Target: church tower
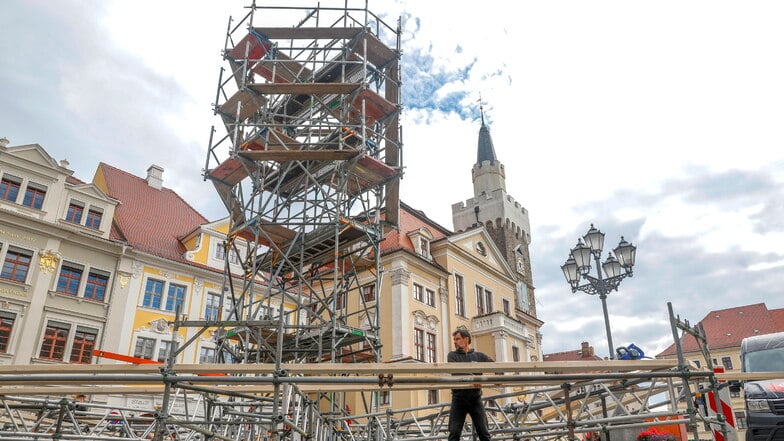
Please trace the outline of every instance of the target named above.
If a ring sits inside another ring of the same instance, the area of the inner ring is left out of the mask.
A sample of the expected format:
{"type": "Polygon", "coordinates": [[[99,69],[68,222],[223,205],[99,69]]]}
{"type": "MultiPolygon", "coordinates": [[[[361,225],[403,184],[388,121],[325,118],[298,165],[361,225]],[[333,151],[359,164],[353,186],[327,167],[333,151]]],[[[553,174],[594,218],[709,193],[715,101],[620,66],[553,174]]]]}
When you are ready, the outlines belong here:
{"type": "Polygon", "coordinates": [[[516,275],[517,281],[517,308],[536,319],[536,308],[529,251],[529,245],[531,241],[529,217],[527,210],[506,193],[505,166],[497,159],[489,129],[485,123],[483,111],[480,106],[481,118],[481,126],[479,132],[476,163],[472,166],[472,177],[474,193],[473,198],[452,205],[454,231],[459,232],[484,225],[486,229],[516,275]]]}

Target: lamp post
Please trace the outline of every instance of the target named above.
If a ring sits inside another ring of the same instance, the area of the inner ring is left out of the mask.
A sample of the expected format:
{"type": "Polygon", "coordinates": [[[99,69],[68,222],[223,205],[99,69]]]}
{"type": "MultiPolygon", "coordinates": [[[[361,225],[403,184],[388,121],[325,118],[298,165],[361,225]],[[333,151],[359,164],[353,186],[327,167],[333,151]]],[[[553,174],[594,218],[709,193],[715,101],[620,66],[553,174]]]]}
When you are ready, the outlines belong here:
{"type": "Polygon", "coordinates": [[[606,300],[608,294],[613,290],[617,291],[619,284],[624,278],[632,276],[632,268],[635,262],[636,254],[636,247],[625,240],[622,235],[619,245],[608,256],[604,263],[600,265],[600,260],[604,242],[604,234],[591,224],[590,229],[570,252],[570,256],[561,268],[567,281],[570,285],[572,292],[582,291],[590,295],[599,295],[602,305],[609,349],[610,359],[614,359],[614,352],[606,300]],[[591,256],[594,260],[597,276],[595,277],[590,274],[591,267],[591,256]],[[582,278],[586,283],[579,285],[582,278]],[[604,269],[605,277],[601,274],[604,269]]]}

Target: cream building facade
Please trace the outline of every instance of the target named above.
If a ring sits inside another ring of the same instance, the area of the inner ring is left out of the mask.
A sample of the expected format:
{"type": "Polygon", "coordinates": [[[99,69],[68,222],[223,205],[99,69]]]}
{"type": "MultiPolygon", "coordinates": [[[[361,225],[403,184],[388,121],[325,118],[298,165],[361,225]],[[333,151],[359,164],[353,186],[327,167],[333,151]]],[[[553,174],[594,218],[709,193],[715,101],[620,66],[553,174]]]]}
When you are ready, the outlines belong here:
{"type": "Polygon", "coordinates": [[[107,324],[115,321],[125,313],[112,306],[116,293],[127,280],[120,264],[125,245],[110,238],[113,214],[119,203],[92,184],[75,179],[66,161],[57,162],[38,144],[9,147],[5,138],[0,147],[0,258],[3,263],[0,285],[0,364],[37,364],[63,362],[78,363],[92,363],[92,349],[108,341],[107,324]]]}
{"type": "MultiPolygon", "coordinates": [[[[163,186],[162,168],[152,165],[144,179],[102,163],[98,167],[90,184],[74,177],[67,161],[56,162],[39,144],[10,146],[4,139],[0,147],[0,259],[3,263],[0,279],[0,364],[93,363],[120,363],[142,359],[163,363],[172,352],[175,311],[180,310],[180,319],[203,320],[229,319],[232,309],[225,288],[229,277],[241,282],[239,259],[246,245],[240,240],[230,250],[225,246],[228,218],[209,223],[173,191],[163,186]],[[229,272],[224,271],[227,252],[229,272]]],[[[175,357],[177,364],[219,361],[213,327],[199,335],[199,327],[181,327],[174,340],[182,348],[175,357]]],[[[148,408],[154,404],[149,397],[123,397],[127,404],[148,408]]],[[[279,303],[258,307],[259,315],[277,314],[279,303]]]]}

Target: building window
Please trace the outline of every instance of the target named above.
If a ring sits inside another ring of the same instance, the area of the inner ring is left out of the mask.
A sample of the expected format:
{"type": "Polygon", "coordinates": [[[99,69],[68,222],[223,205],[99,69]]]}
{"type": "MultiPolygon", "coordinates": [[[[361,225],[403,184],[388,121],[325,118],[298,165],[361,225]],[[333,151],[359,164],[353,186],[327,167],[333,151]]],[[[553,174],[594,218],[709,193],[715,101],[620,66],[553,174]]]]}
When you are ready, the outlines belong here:
{"type": "Polygon", "coordinates": [[[83,268],[74,264],[64,262],[60,269],[60,273],[57,284],[56,291],[59,292],[75,296],[78,294],[80,284],[83,272],[83,268]]]}
{"type": "Polygon", "coordinates": [[[95,208],[90,208],[88,212],[85,226],[92,229],[98,230],[100,228],[103,212],[95,208]]]}
{"type": "Polygon", "coordinates": [[[38,357],[45,360],[60,361],[66,361],[65,356],[70,347],[70,354],[67,359],[70,363],[85,364],[89,364],[92,362],[93,352],[97,340],[98,330],[89,327],[79,326],[74,327],[70,324],[57,321],[51,320],[47,322],[38,357]]]}
{"type": "Polygon", "coordinates": [[[436,389],[430,389],[432,390],[428,390],[427,394],[428,400],[427,398],[427,402],[429,405],[436,404],[439,402],[438,395],[438,390],[436,389]]]}
{"type": "Polygon", "coordinates": [[[425,360],[425,348],[424,335],[424,331],[420,329],[415,329],[415,359],[424,362],[425,360]]]}
{"type": "Polygon", "coordinates": [[[427,361],[436,364],[437,360],[436,335],[428,332],[427,335],[427,361]]]}
{"type": "Polygon", "coordinates": [[[136,343],[134,351],[134,357],[142,358],[152,360],[156,342],[156,340],[151,338],[138,337],[136,343]]]}
{"type": "Polygon", "coordinates": [[[172,345],[172,341],[161,341],[159,346],[158,355],[158,361],[164,363],[166,362],[171,353],[172,345]]]}
{"type": "Polygon", "coordinates": [[[216,350],[213,348],[205,347],[200,348],[199,364],[206,363],[216,363],[216,350]]]}
{"type": "Polygon", "coordinates": [[[13,328],[15,321],[16,315],[11,313],[3,311],[0,311],[0,353],[7,353],[13,328]]]}
{"type": "Polygon", "coordinates": [[[426,303],[430,306],[435,307],[436,305],[435,294],[434,290],[428,289],[426,289],[425,292],[426,296],[425,297],[426,303]]]}
{"type": "Polygon", "coordinates": [[[375,284],[370,284],[362,287],[362,291],[363,299],[366,302],[371,302],[376,300],[375,289],[375,284]]]}
{"type": "Polygon", "coordinates": [[[165,282],[153,279],[148,279],[143,299],[143,306],[152,308],[156,309],[160,309],[163,296],[163,291],[164,283],[165,282]]]}
{"type": "Polygon", "coordinates": [[[169,311],[174,312],[178,310],[182,313],[182,306],[184,302],[186,287],[180,285],[170,284],[169,286],[165,310],[169,311]]]}
{"type": "Polygon", "coordinates": [[[520,348],[516,346],[512,346],[512,360],[515,362],[519,362],[520,360],[520,348]]]}
{"type": "Polygon", "coordinates": [[[11,280],[18,282],[25,283],[33,253],[30,251],[14,247],[9,247],[5,257],[5,260],[0,274],[0,278],[11,280]]]}
{"type": "Polygon", "coordinates": [[[12,202],[16,202],[21,184],[21,179],[17,177],[9,175],[5,175],[0,182],[0,198],[12,202]]]}
{"type": "Polygon", "coordinates": [[[731,357],[727,356],[726,356],[721,359],[723,367],[727,370],[731,370],[733,369],[733,365],[731,357]]]}
{"type": "Polygon", "coordinates": [[[377,392],[379,395],[379,405],[384,406],[390,406],[391,404],[391,396],[390,391],[386,390],[384,390],[377,392]]]}
{"type": "Polygon", "coordinates": [[[336,305],[335,308],[338,309],[342,309],[346,307],[346,292],[342,291],[335,294],[335,301],[336,305]]]}
{"type": "Polygon", "coordinates": [[[700,368],[701,366],[701,361],[699,360],[694,360],[691,362],[693,362],[696,368],[700,368]]]}
{"type": "Polygon", "coordinates": [[[220,316],[220,311],[221,295],[214,293],[208,293],[207,295],[204,316],[206,320],[218,320],[220,316]]]}
{"type": "Polygon", "coordinates": [[[484,289],[480,286],[477,285],[475,288],[476,290],[476,297],[477,315],[482,315],[486,313],[485,300],[484,289]]]}
{"type": "Polygon", "coordinates": [[[511,315],[511,312],[510,303],[508,299],[503,299],[503,310],[506,315],[511,315]]]}
{"type": "Polygon", "coordinates": [[[456,314],[461,317],[466,317],[465,306],[465,300],[464,281],[463,277],[459,275],[455,275],[455,290],[456,310],[456,314]]]}
{"type": "MultiPolygon", "coordinates": [[[[228,257],[229,263],[239,265],[241,262],[240,256],[237,249],[233,246],[228,248],[225,242],[219,242],[221,243],[216,243],[215,247],[214,258],[221,261],[225,260],[227,256],[227,247],[228,249],[228,257]]],[[[244,252],[244,249],[240,249],[239,252],[244,252]]]]}
{"type": "Polygon", "coordinates": [[[729,392],[731,397],[735,398],[739,398],[741,395],[741,384],[738,382],[731,382],[729,388],[729,392]]]}
{"type": "Polygon", "coordinates": [[[185,299],[187,287],[175,284],[170,284],[166,288],[166,282],[151,278],[147,280],[142,302],[142,306],[150,308],[172,312],[175,312],[178,307],[182,308],[185,303],[185,299]],[[166,294],[164,297],[164,291],[166,294]]]}
{"type": "MultiPolygon", "coordinates": [[[[56,292],[77,296],[79,293],[84,267],[74,263],[64,261],[61,267],[56,287],[56,292]]],[[[88,276],[84,288],[83,298],[102,302],[105,300],[110,276],[110,273],[96,269],[89,269],[88,276]]]]}
{"type": "Polygon", "coordinates": [[[430,244],[428,239],[424,237],[420,237],[419,241],[420,243],[420,254],[424,257],[428,259],[430,259],[430,253],[429,244],[430,244]]]}
{"type": "Polygon", "coordinates": [[[84,209],[84,205],[76,201],[72,201],[69,205],[66,216],[66,221],[80,225],[84,209]]]}
{"type": "Polygon", "coordinates": [[[485,309],[488,314],[493,312],[494,311],[493,304],[493,293],[490,291],[485,289],[484,291],[485,295],[485,309]]]}
{"type": "Polygon", "coordinates": [[[97,337],[97,331],[92,329],[85,328],[78,326],[74,336],[70,359],[71,363],[86,364],[91,364],[93,353],[97,337]]]}
{"type": "Polygon", "coordinates": [[[39,355],[39,358],[48,360],[63,361],[70,328],[71,327],[67,324],[51,321],[47,325],[44,336],[43,341],[39,355]]]}
{"type": "Polygon", "coordinates": [[[26,189],[22,205],[35,209],[39,210],[42,208],[45,195],[46,195],[46,191],[45,187],[40,186],[36,184],[29,183],[26,189]]]}
{"type": "Polygon", "coordinates": [[[84,298],[99,301],[104,301],[106,296],[106,292],[108,285],[109,273],[94,269],[90,271],[85,288],[84,298]]]}
{"type": "Polygon", "coordinates": [[[214,257],[218,260],[224,260],[225,258],[225,242],[221,242],[221,243],[216,244],[214,257]]]}
{"type": "Polygon", "coordinates": [[[415,283],[414,285],[413,283],[414,289],[414,299],[421,302],[424,302],[424,287],[415,283]]]}

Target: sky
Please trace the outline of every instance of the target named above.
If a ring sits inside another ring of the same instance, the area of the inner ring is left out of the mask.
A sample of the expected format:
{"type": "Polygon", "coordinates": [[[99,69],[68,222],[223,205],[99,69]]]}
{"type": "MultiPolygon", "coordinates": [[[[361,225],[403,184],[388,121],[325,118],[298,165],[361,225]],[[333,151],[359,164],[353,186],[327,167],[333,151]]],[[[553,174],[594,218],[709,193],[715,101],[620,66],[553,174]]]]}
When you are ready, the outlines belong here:
{"type": "MultiPolygon", "coordinates": [[[[481,102],[499,160],[505,164],[507,192],[530,212],[533,277],[545,353],[574,350],[587,340],[603,358],[609,353],[600,299],[581,292],[572,293],[559,267],[592,224],[606,233],[605,250],[613,249],[622,237],[638,247],[634,274],[607,297],[614,346],[637,345],[651,357],[673,343],[667,303],[681,319],[696,323],[713,310],[763,302],[771,309],[784,307],[784,162],[784,3],[777,1],[518,1],[511,10],[507,1],[454,1],[370,0],[369,9],[392,24],[399,18],[402,26],[404,173],[401,200],[452,230],[451,205],[472,198],[471,168],[476,158],[481,102]]],[[[241,18],[249,1],[5,0],[0,5],[0,135],[15,145],[39,143],[57,160],[67,159],[78,178],[89,182],[101,161],[143,177],[152,163],[164,167],[164,185],[173,189],[211,221],[227,215],[212,185],[202,179],[210,131],[224,39],[229,17],[241,18]]],[[[257,17],[257,24],[292,27],[298,20],[266,24],[257,17]]]]}

